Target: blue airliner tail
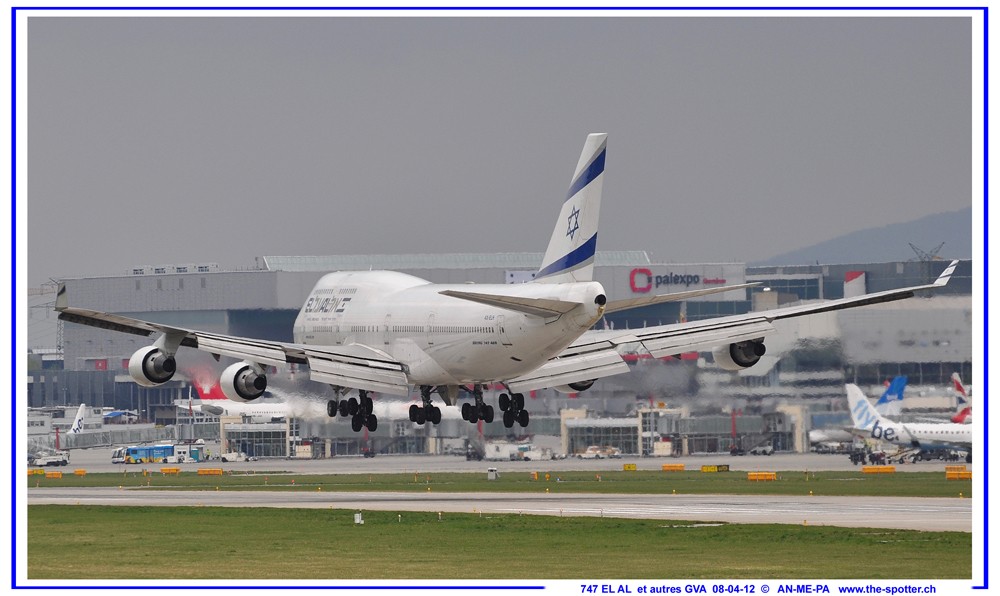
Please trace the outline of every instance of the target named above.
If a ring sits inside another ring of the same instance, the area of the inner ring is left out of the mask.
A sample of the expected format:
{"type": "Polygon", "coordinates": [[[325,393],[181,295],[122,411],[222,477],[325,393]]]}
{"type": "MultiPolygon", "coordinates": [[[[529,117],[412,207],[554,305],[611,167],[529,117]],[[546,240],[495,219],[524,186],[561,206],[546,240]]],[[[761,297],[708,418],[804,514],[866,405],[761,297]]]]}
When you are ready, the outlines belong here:
{"type": "Polygon", "coordinates": [[[566,200],[563,204],[540,268],[535,277],[536,281],[544,283],[559,283],[592,281],[605,162],[607,133],[595,133],[588,136],[572,179],[566,200]]]}
{"type": "Polygon", "coordinates": [[[888,416],[896,416],[901,414],[901,405],[908,380],[906,376],[896,376],[892,380],[878,401],[876,402],[875,407],[880,414],[888,416]]]}

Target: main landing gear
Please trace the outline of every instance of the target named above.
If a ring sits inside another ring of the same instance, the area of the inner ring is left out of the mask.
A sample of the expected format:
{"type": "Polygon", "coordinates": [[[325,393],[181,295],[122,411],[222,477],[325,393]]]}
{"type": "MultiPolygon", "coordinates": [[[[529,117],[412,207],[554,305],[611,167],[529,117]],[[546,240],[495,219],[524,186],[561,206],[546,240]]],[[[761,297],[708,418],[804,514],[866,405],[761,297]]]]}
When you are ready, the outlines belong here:
{"type": "Polygon", "coordinates": [[[509,396],[505,393],[501,393],[499,397],[499,406],[503,414],[503,423],[506,428],[512,428],[516,421],[522,428],[527,426],[529,421],[529,414],[524,408],[524,396],[520,393],[514,393],[509,396]]]}
{"type": "Polygon", "coordinates": [[[432,391],[432,386],[420,386],[422,406],[412,404],[409,409],[409,421],[422,425],[429,421],[435,425],[440,423],[442,417],[442,413],[440,409],[432,404],[430,396],[432,391]]]}
{"type": "Polygon", "coordinates": [[[490,405],[483,403],[483,386],[475,384],[471,391],[475,400],[475,404],[462,403],[462,418],[472,423],[476,423],[480,420],[490,424],[494,419],[494,408],[490,405]]]}
{"type": "Polygon", "coordinates": [[[359,399],[352,398],[345,400],[329,400],[327,406],[328,416],[335,418],[338,414],[342,417],[351,417],[351,427],[354,432],[359,432],[363,427],[373,432],[377,429],[378,421],[377,416],[373,414],[373,401],[365,390],[359,390],[359,399]]]}

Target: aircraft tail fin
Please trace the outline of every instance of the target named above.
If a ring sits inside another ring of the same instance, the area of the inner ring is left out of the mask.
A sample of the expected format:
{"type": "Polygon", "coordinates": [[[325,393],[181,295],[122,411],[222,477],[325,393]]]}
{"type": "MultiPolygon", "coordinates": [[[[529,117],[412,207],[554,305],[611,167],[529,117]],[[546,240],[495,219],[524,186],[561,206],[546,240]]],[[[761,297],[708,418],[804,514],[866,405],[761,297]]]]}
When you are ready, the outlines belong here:
{"type": "Polygon", "coordinates": [[[966,389],[961,380],[958,372],[953,372],[951,378],[955,390],[961,403],[965,403],[968,397],[966,389]]]}
{"type": "Polygon", "coordinates": [[[605,162],[607,133],[593,133],[588,136],[572,179],[566,199],[562,206],[541,265],[535,279],[544,283],[559,283],[592,281],[605,162]]]}
{"type": "Polygon", "coordinates": [[[849,408],[855,430],[871,431],[877,423],[881,423],[884,420],[858,386],[851,384],[846,385],[849,408]]]}
{"type": "Polygon", "coordinates": [[[971,422],[971,418],[972,410],[971,406],[967,406],[963,408],[950,419],[952,423],[962,424],[966,424],[971,422]]]}
{"type": "Polygon", "coordinates": [[[901,403],[904,397],[904,392],[908,379],[904,374],[893,378],[880,398],[875,404],[875,408],[880,414],[890,416],[896,416],[901,414],[901,403]]]}
{"type": "Polygon", "coordinates": [[[69,431],[72,434],[78,434],[82,432],[84,424],[85,404],[81,403],[77,413],[74,421],[69,431]]]}

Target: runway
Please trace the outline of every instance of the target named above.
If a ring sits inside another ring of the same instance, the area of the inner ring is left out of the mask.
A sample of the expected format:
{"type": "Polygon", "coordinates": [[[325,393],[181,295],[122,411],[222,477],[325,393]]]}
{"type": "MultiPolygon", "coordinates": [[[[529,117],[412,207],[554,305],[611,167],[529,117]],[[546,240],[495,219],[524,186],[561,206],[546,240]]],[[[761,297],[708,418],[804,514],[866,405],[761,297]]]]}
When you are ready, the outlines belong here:
{"type": "Polygon", "coordinates": [[[28,490],[28,504],[257,507],[323,508],[356,510],[424,511],[452,513],[509,514],[657,519],[707,523],[715,522],[784,524],[971,532],[971,499],[898,497],[823,497],[724,495],[531,494],[493,493],[411,493],[377,492],[178,491],[105,488],[33,488],[28,490]]]}

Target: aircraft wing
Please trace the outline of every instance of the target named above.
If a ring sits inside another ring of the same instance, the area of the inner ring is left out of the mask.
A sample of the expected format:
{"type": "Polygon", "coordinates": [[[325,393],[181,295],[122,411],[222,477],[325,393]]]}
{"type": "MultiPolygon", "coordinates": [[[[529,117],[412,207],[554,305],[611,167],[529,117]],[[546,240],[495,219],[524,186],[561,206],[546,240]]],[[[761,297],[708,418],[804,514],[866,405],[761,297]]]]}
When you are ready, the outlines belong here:
{"type": "MultiPolygon", "coordinates": [[[[708,349],[717,346],[762,338],[774,332],[773,322],[777,320],[893,301],[912,297],[915,293],[945,286],[956,268],[958,260],[951,262],[934,283],[924,285],[885,291],[854,297],[793,306],[732,316],[631,330],[594,330],[586,332],[558,356],[552,359],[532,375],[550,368],[554,370],[563,359],[579,359],[580,352],[589,348],[588,357],[594,359],[600,353],[610,360],[610,354],[639,349],[645,350],[655,358],[708,349]]],[[[582,367],[574,379],[568,373],[562,375],[563,383],[593,380],[599,375],[588,376],[589,371],[582,367]]]]}
{"type": "Polygon", "coordinates": [[[311,380],[335,385],[397,395],[408,395],[407,377],[403,365],[386,354],[370,347],[358,344],[338,346],[313,346],[244,338],[185,329],[92,310],[57,305],[59,320],[144,336],[162,332],[173,343],[211,353],[217,358],[224,355],[265,365],[275,366],[287,363],[309,364],[311,380]]]}

